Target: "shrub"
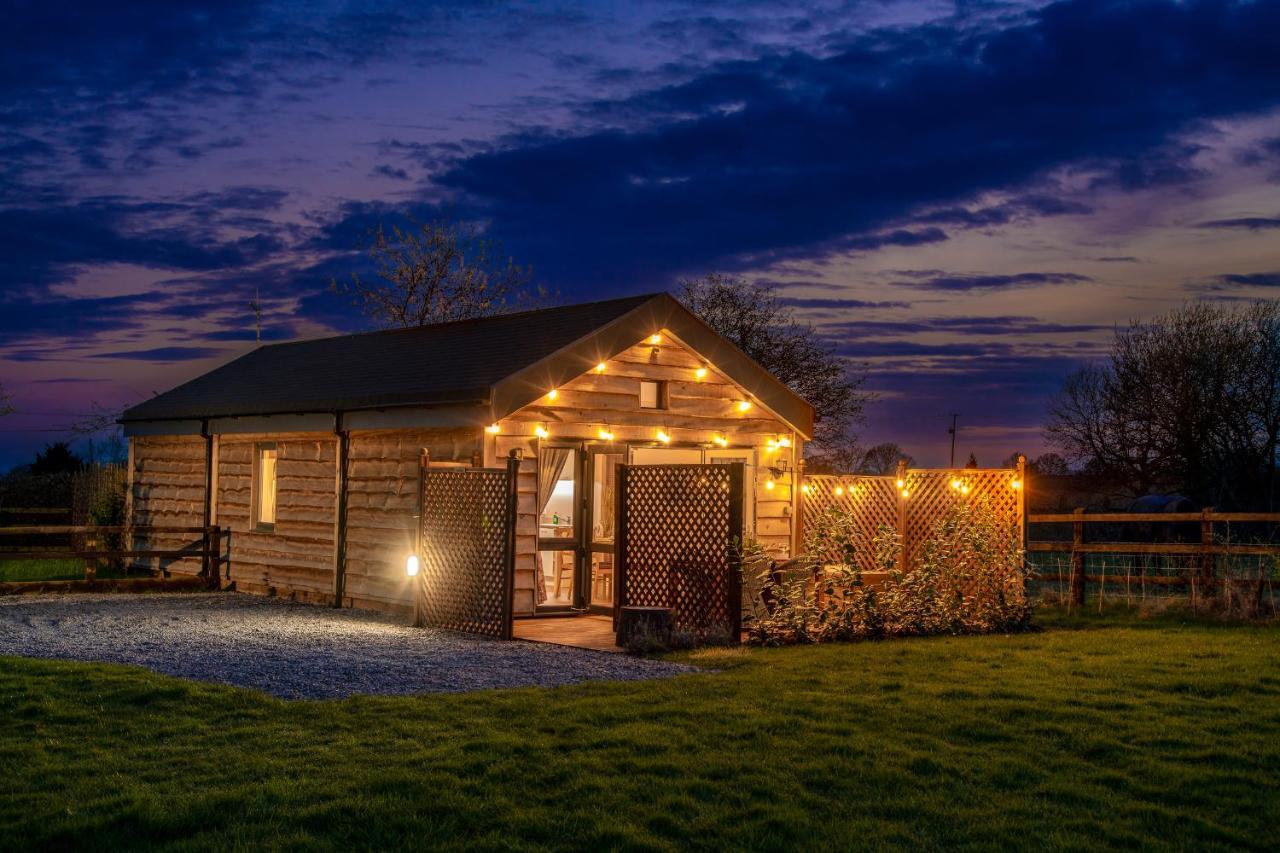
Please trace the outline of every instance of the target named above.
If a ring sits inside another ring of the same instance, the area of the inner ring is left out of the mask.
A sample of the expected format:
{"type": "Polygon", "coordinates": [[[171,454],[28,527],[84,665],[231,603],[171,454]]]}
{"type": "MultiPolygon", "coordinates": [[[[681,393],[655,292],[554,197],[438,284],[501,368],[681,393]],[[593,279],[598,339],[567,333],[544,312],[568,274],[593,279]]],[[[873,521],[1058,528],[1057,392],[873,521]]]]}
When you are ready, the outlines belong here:
{"type": "MultiPolygon", "coordinates": [[[[1025,592],[1025,563],[1017,528],[983,501],[955,504],[940,518],[910,564],[902,567],[902,541],[896,530],[883,526],[869,537],[849,511],[830,506],[806,531],[805,556],[780,566],[768,565],[758,576],[750,623],[750,640],[769,645],[946,633],[979,633],[1026,629],[1031,615],[1025,592]],[[882,586],[866,584],[863,566],[888,575],[882,586]]],[[[759,560],[743,560],[744,567],[759,567],[759,560]]]]}

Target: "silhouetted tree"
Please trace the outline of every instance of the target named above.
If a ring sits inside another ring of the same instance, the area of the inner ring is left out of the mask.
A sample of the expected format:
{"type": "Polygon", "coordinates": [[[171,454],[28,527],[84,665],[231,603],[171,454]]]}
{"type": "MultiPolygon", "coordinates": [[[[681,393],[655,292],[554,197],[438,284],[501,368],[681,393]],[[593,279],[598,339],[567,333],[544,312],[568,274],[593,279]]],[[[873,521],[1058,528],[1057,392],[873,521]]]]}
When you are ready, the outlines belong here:
{"type": "Polygon", "coordinates": [[[7,393],[2,382],[0,382],[0,417],[11,414],[16,410],[12,403],[12,399],[11,395],[7,393]]]}
{"type": "Polygon", "coordinates": [[[67,442],[60,441],[46,445],[43,451],[37,452],[35,459],[30,468],[31,474],[49,474],[72,473],[79,471],[85,466],[83,460],[73,452],[67,442]]]}
{"type": "Polygon", "coordinates": [[[370,281],[353,274],[349,283],[331,282],[332,290],[353,300],[375,324],[383,328],[412,327],[500,314],[530,295],[526,292],[531,280],[531,272],[503,255],[501,244],[483,234],[476,225],[443,219],[425,223],[411,222],[411,228],[379,226],[369,233],[369,254],[374,263],[376,280],[370,281]]]}
{"type": "Polygon", "coordinates": [[[1037,457],[1028,463],[1032,473],[1044,476],[1066,476],[1071,473],[1068,463],[1060,454],[1049,452],[1037,457]]]}
{"type": "Polygon", "coordinates": [[[902,450],[900,446],[893,442],[884,442],[873,446],[865,451],[857,468],[858,473],[883,476],[893,474],[897,469],[899,461],[905,459],[909,467],[915,461],[902,450]]]}
{"type": "Polygon", "coordinates": [[[1280,303],[1272,300],[1236,309],[1208,303],[1188,305],[1148,322],[1136,322],[1117,332],[1110,356],[1104,363],[1087,366],[1068,376],[1061,391],[1052,402],[1045,436],[1069,459],[1080,464],[1086,472],[1113,483],[1121,494],[1139,495],[1155,491],[1180,492],[1203,504],[1221,507],[1273,507],[1280,442],[1280,303]]]}
{"type": "Polygon", "coordinates": [[[834,346],[819,335],[812,325],[797,321],[793,311],[780,300],[774,287],[712,273],[700,279],[682,281],[679,298],[688,308],[814,407],[817,415],[814,441],[805,450],[810,471],[853,471],[861,460],[855,431],[864,419],[864,409],[872,396],[864,391],[865,372],[835,352],[834,346]]]}

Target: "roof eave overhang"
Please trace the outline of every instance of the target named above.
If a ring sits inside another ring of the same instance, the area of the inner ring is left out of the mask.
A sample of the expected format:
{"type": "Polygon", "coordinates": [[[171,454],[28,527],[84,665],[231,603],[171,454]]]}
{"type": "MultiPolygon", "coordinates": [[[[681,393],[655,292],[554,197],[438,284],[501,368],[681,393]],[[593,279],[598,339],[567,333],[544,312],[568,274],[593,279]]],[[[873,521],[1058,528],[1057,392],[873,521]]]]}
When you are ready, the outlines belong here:
{"type": "Polygon", "coordinates": [[[410,404],[269,413],[265,414],[210,415],[194,417],[121,420],[125,437],[200,435],[205,431],[209,434],[283,433],[290,432],[332,432],[336,430],[354,430],[479,427],[489,422],[490,405],[488,399],[438,404],[410,404]]]}
{"type": "Polygon", "coordinates": [[[611,359],[659,330],[667,330],[681,342],[708,360],[714,368],[740,386],[760,404],[807,440],[813,436],[814,412],[812,406],[667,294],[661,294],[543,359],[495,384],[492,391],[492,420],[497,421],[535,402],[553,388],[557,388],[588,372],[599,363],[611,359]]]}

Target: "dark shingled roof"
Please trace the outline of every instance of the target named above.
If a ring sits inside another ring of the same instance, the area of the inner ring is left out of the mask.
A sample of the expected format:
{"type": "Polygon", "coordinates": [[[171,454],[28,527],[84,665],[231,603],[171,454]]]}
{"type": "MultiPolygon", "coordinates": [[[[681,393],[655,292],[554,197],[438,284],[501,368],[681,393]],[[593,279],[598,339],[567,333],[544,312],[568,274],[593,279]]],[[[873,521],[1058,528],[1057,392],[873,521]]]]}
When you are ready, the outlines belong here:
{"type": "Polygon", "coordinates": [[[652,300],[670,298],[661,293],[400,330],[375,332],[263,346],[223,366],[127,410],[121,418],[124,422],[359,410],[395,406],[487,401],[492,387],[501,380],[545,358],[652,300]]]}

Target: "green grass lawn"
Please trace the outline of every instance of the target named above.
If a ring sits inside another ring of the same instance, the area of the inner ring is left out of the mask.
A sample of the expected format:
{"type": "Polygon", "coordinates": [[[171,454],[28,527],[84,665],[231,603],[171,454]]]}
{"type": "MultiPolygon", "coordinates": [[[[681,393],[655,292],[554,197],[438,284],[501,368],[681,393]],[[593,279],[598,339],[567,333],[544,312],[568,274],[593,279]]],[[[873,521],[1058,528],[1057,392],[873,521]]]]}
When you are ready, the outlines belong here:
{"type": "Polygon", "coordinates": [[[1280,822],[1280,629],[1193,622],[1049,615],[1045,632],[1009,637],[945,638],[788,649],[704,652],[691,657],[722,671],[653,682],[419,697],[285,703],[250,691],[188,683],[127,667],[0,659],[0,847],[314,847],[715,849],[912,847],[1025,848],[1160,847],[1274,849],[1280,822]]]}
{"type": "Polygon", "coordinates": [[[27,559],[25,560],[8,560],[0,561],[0,582],[85,579],[84,561],[71,559],[27,559]]]}

